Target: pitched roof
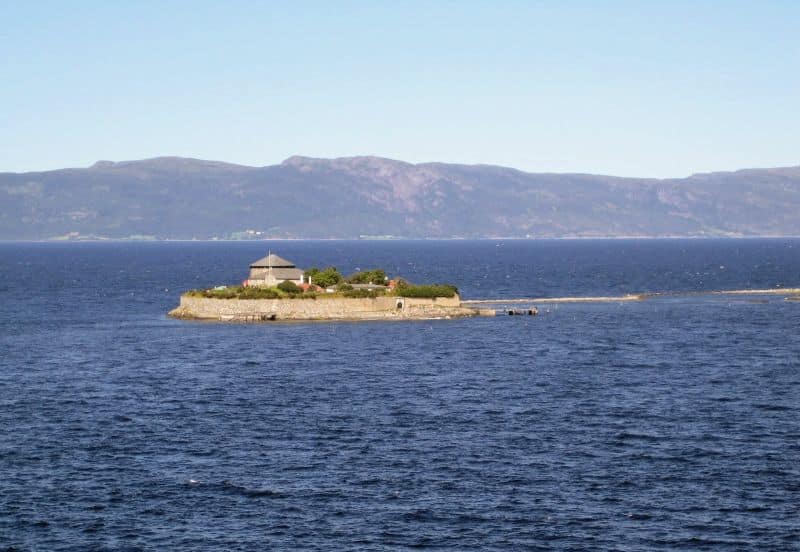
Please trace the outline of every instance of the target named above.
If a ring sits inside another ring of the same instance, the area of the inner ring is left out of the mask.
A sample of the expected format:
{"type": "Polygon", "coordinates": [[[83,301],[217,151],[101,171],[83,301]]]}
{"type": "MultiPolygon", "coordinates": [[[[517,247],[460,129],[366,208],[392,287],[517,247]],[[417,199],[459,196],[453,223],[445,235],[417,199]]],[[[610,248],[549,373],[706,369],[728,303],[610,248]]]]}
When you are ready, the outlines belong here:
{"type": "Polygon", "coordinates": [[[271,254],[250,264],[250,268],[265,268],[269,267],[276,268],[294,268],[295,264],[274,254],[271,254]]]}
{"type": "Polygon", "coordinates": [[[300,280],[303,275],[303,271],[296,268],[273,268],[271,272],[266,271],[262,274],[257,274],[256,278],[248,278],[254,280],[265,279],[269,274],[276,280],[300,280]]]}

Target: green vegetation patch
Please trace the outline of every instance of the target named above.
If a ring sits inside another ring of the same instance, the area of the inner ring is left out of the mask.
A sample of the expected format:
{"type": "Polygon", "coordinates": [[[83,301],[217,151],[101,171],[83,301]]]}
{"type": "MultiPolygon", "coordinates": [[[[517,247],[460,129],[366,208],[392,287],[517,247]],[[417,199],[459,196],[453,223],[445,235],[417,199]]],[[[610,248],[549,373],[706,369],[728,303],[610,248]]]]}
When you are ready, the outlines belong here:
{"type": "Polygon", "coordinates": [[[369,270],[357,272],[349,276],[346,281],[351,284],[369,284],[384,285],[387,280],[386,272],[382,269],[372,269],[374,270],[369,270]]]}
{"type": "Polygon", "coordinates": [[[314,284],[323,288],[333,287],[343,282],[344,278],[335,267],[330,266],[321,270],[316,267],[310,268],[304,272],[306,280],[314,284]]]}
{"type": "Polygon", "coordinates": [[[274,288],[234,286],[216,289],[190,290],[184,294],[191,297],[200,297],[222,299],[276,299],[285,296],[274,288]]]}
{"type": "Polygon", "coordinates": [[[386,295],[384,290],[353,289],[352,290],[352,286],[350,289],[346,289],[340,292],[342,296],[348,298],[375,298],[386,295]]]}
{"type": "Polygon", "coordinates": [[[277,285],[277,289],[291,295],[301,294],[304,291],[292,281],[287,280],[282,282],[277,285]]]}
{"type": "Polygon", "coordinates": [[[386,281],[385,270],[377,269],[358,272],[345,279],[336,268],[328,266],[324,269],[312,268],[305,273],[315,285],[325,288],[336,287],[336,293],[316,293],[312,291],[306,291],[291,281],[283,281],[275,287],[254,287],[234,286],[191,290],[186,292],[184,296],[220,299],[299,299],[374,298],[390,295],[413,298],[453,298],[458,292],[457,287],[449,284],[413,285],[402,279],[398,279],[396,289],[392,290],[380,287],[376,289],[356,289],[357,284],[380,284],[386,281]]]}
{"type": "Polygon", "coordinates": [[[301,288],[293,284],[294,288],[290,286],[283,286],[280,284],[276,287],[261,287],[255,286],[251,287],[233,286],[218,289],[192,290],[188,291],[184,295],[192,297],[199,297],[221,299],[283,299],[287,298],[294,299],[315,299],[319,296],[314,292],[303,292],[301,288]]]}
{"type": "Polygon", "coordinates": [[[191,297],[196,297],[220,299],[279,299],[284,298],[315,299],[318,295],[313,292],[304,292],[296,285],[297,291],[289,291],[277,288],[265,287],[254,287],[232,286],[218,289],[197,289],[188,291],[183,295],[191,297]]]}
{"type": "Polygon", "coordinates": [[[458,291],[456,286],[446,284],[424,285],[417,285],[405,284],[397,288],[396,293],[398,296],[412,298],[435,298],[439,297],[450,298],[454,297],[458,291]]]}

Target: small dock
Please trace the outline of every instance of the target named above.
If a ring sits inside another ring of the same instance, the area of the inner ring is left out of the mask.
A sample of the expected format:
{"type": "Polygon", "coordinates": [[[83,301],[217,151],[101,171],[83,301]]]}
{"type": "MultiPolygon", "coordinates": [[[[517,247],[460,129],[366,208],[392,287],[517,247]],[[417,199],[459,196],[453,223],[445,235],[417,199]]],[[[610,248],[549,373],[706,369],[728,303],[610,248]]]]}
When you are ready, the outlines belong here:
{"type": "Polygon", "coordinates": [[[531,306],[526,308],[512,308],[504,309],[482,308],[476,309],[479,316],[495,316],[499,315],[520,316],[535,316],[539,314],[539,310],[536,306],[531,306]]]}
{"type": "Polygon", "coordinates": [[[539,314],[538,308],[534,306],[526,309],[513,308],[515,309],[507,309],[505,312],[509,315],[514,316],[514,315],[518,316],[522,316],[526,315],[531,316],[535,316],[539,314]]]}

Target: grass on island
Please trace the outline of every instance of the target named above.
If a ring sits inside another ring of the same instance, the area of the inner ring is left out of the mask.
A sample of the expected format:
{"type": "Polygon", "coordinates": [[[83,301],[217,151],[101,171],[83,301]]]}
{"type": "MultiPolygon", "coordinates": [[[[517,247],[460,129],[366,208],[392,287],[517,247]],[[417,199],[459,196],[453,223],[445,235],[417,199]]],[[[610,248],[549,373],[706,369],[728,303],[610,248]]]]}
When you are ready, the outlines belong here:
{"type": "Polygon", "coordinates": [[[453,298],[458,291],[455,286],[446,284],[424,285],[414,285],[403,282],[393,290],[387,289],[355,289],[350,285],[345,283],[338,286],[336,291],[332,293],[326,292],[302,291],[302,289],[290,282],[284,282],[275,287],[255,287],[233,286],[204,289],[196,289],[185,292],[185,296],[224,299],[317,299],[340,298],[375,298],[385,296],[392,296],[412,298],[453,298]]]}
{"type": "Polygon", "coordinates": [[[200,297],[222,299],[269,299],[292,298],[302,296],[306,298],[314,298],[315,293],[291,293],[280,290],[276,287],[257,287],[229,286],[209,289],[196,289],[186,292],[185,295],[191,297],[200,297]]]}
{"type": "Polygon", "coordinates": [[[440,297],[447,298],[453,298],[458,292],[457,286],[446,284],[422,285],[412,285],[408,284],[404,286],[398,286],[395,293],[398,296],[412,298],[436,298],[440,297]]]}
{"type": "Polygon", "coordinates": [[[356,288],[355,285],[370,284],[383,287],[390,281],[383,269],[362,270],[345,278],[335,267],[329,266],[323,269],[313,267],[305,272],[305,279],[312,282],[321,288],[327,289],[334,288],[335,292],[305,291],[293,282],[285,281],[274,287],[219,286],[215,288],[190,290],[184,294],[188,296],[223,299],[306,299],[329,298],[375,298],[383,296],[394,296],[412,298],[453,298],[458,292],[456,286],[447,284],[415,285],[398,278],[395,288],[381,287],[374,289],[356,288]]]}

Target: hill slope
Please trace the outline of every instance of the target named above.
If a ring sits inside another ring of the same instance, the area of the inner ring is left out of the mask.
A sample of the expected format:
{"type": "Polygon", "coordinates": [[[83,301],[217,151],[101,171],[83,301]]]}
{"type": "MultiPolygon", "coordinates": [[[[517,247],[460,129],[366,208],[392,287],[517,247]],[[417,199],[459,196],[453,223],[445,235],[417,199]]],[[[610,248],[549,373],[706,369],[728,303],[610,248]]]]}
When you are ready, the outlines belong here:
{"type": "Polygon", "coordinates": [[[45,239],[70,233],[117,238],[148,234],[162,238],[190,238],[229,237],[250,228],[270,237],[348,238],[363,235],[388,235],[412,237],[569,236],[643,236],[800,235],[800,167],[700,174],[681,179],[639,179],[577,174],[534,174],[503,167],[454,165],[439,163],[414,164],[374,157],[327,159],[293,157],[276,166],[252,167],[191,159],[166,157],[140,161],[100,162],[89,168],[25,173],[0,173],[0,239],[45,239]]]}

